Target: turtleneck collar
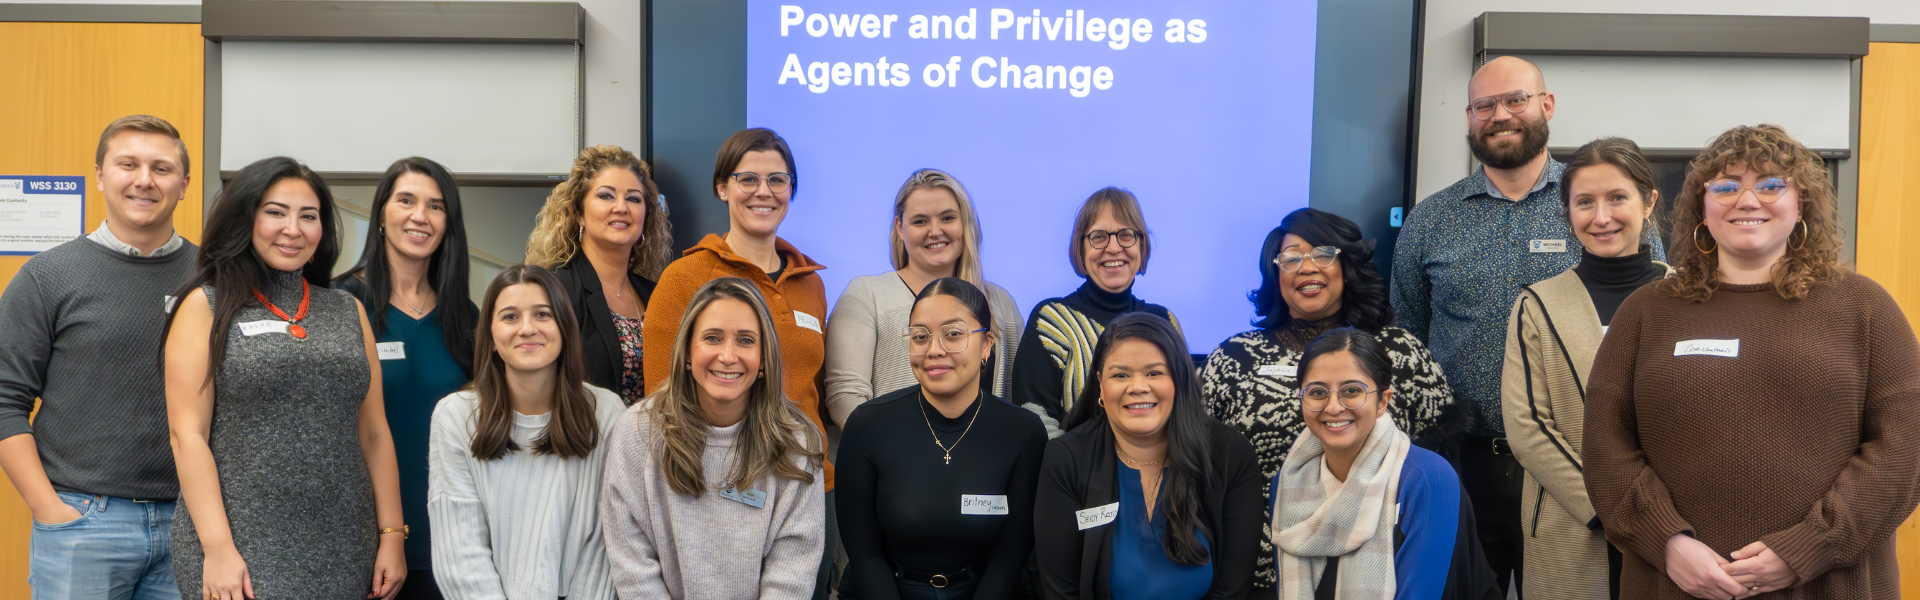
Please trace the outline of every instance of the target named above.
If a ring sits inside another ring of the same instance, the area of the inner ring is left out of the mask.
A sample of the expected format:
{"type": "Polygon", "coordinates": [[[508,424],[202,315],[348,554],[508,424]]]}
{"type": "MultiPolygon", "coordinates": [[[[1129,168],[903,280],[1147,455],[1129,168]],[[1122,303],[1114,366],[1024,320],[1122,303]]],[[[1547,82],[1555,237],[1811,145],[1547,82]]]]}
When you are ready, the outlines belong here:
{"type": "Polygon", "coordinates": [[[281,306],[290,313],[302,297],[304,276],[303,271],[282,271],[269,268],[261,292],[277,305],[281,306]]]}
{"type": "Polygon", "coordinates": [[[1576,268],[1582,279],[1604,286],[1636,286],[1665,275],[1665,269],[1654,264],[1650,250],[1647,246],[1642,245],[1639,251],[1631,255],[1616,257],[1602,257],[1583,250],[1582,260],[1576,268]]]}
{"type": "Polygon", "coordinates": [[[1138,300],[1131,292],[1131,287],[1118,293],[1109,292],[1101,288],[1087,278],[1075,293],[1083,297],[1093,307],[1115,313],[1127,312],[1135,309],[1138,300]]]}

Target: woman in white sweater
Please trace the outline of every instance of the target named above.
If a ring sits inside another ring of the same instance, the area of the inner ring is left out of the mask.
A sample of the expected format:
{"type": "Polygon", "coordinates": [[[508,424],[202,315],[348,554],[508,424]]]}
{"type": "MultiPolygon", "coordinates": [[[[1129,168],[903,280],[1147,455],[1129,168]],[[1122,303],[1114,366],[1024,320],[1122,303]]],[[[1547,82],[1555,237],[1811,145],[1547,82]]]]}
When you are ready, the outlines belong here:
{"type": "Polygon", "coordinates": [[[664,385],[621,415],[612,432],[601,511],[607,530],[606,544],[618,596],[630,599],[799,600],[812,598],[825,536],[824,459],[822,433],[782,393],[780,351],[772,317],[754,283],[727,276],[709,281],[690,300],[675,338],[670,366],[664,385]]]}
{"type": "Polygon", "coordinates": [[[890,257],[895,270],[853,278],[835,304],[827,322],[825,376],[827,408],[834,423],[843,426],[853,411],[866,401],[917,384],[902,337],[914,299],[925,286],[941,277],[958,277],[985,291],[995,320],[994,378],[990,393],[1006,398],[1012,362],[1023,328],[1023,313],[1006,290],[983,279],[980,256],[981,236],[977,214],[965,188],[949,174],[935,169],[920,169],[901,186],[894,201],[890,257]]]}
{"type": "Polygon", "coordinates": [[[615,393],[586,384],[577,323],[556,276],[538,266],[514,265],[501,272],[488,287],[482,311],[487,324],[476,329],[475,381],[465,389],[439,401],[432,418],[429,458],[429,517],[435,532],[432,541],[434,575],[443,596],[455,600],[614,600],[598,511],[609,432],[624,406],[615,393]]]}

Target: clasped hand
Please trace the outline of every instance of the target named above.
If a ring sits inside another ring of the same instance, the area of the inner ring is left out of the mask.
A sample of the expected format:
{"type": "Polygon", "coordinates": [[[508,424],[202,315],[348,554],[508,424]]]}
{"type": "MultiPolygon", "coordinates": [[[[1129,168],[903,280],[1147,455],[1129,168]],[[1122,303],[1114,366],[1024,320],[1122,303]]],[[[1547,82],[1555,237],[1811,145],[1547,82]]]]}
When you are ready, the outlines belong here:
{"type": "Polygon", "coordinates": [[[1703,543],[1686,534],[1678,534],[1668,539],[1666,547],[1666,573],[1683,591],[1697,598],[1720,600],[1739,600],[1789,587],[1797,582],[1797,576],[1782,559],[1762,542],[1755,542],[1732,553],[1733,562],[1724,558],[1703,543]]]}

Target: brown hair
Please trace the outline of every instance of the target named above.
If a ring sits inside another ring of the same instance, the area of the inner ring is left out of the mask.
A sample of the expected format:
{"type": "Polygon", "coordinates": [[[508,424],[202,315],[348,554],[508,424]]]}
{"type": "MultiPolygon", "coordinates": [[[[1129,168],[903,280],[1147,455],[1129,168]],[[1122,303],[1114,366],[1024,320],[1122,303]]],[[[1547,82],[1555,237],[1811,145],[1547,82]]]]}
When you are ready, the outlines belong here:
{"type": "Polygon", "coordinates": [[[499,296],[506,287],[521,284],[535,284],[545,291],[553,318],[560,328],[560,351],[555,363],[552,416],[543,433],[533,442],[532,454],[548,454],[566,458],[588,457],[599,442],[596,398],[586,388],[581,335],[566,292],[555,274],[537,265],[523,264],[510,265],[494,278],[486,290],[482,311],[486,321],[475,330],[474,379],[465,389],[473,391],[477,397],[476,422],[470,450],[479,460],[496,460],[521,449],[510,437],[513,421],[505,364],[496,351],[492,328],[499,296]]]}
{"type": "Polygon", "coordinates": [[[1790,233],[1787,252],[1772,270],[1772,281],[1779,296],[1790,300],[1804,297],[1815,283],[1836,276],[1846,269],[1837,261],[1841,236],[1837,215],[1837,196],[1823,160],[1776,125],[1738,126],[1721,134],[1690,163],[1690,172],[1669,216],[1671,222],[1669,256],[1677,273],[1660,284],[1675,297],[1703,303],[1718,289],[1717,252],[1700,252],[1701,236],[1711,240],[1711,231],[1695,232],[1703,222],[1706,183],[1719,176],[1729,165],[1742,164],[1757,172],[1776,173],[1788,177],[1798,192],[1804,235],[1798,231],[1790,233]]]}
{"type": "Polygon", "coordinates": [[[1636,143],[1628,139],[1617,137],[1603,137],[1590,142],[1578,148],[1565,166],[1559,186],[1563,211],[1569,206],[1573,195],[1571,183],[1576,173],[1585,168],[1600,165],[1611,165],[1617,168],[1630,179],[1641,197],[1643,204],[1650,205],[1654,202],[1657,192],[1655,171],[1636,143]]]}
{"type": "Polygon", "coordinates": [[[717,188],[731,179],[732,171],[749,152],[762,151],[777,151],[783,157],[788,173],[795,176],[790,187],[789,198],[797,194],[798,185],[797,170],[793,154],[787,142],[774,131],[764,128],[749,128],[737,132],[726,139],[717,153],[712,184],[717,188]]]}
{"type": "Polygon", "coordinates": [[[1094,192],[1083,204],[1079,211],[1069,243],[1069,256],[1074,272],[1083,278],[1088,276],[1083,264],[1086,245],[1085,239],[1102,208],[1111,208],[1115,219],[1138,232],[1141,260],[1137,274],[1145,274],[1151,254],[1151,241],[1141,208],[1136,197],[1128,191],[1115,187],[1107,187],[1094,192]]]}
{"type": "Polygon", "coordinates": [[[897,192],[893,208],[893,226],[889,230],[891,260],[894,270],[907,268],[909,257],[906,245],[898,231],[904,217],[904,206],[907,199],[913,192],[925,189],[939,189],[951,193],[955,199],[962,231],[960,255],[953,276],[979,287],[985,286],[980,256],[982,234],[974,207],[964,186],[946,172],[930,168],[915,171],[897,192]]]}
{"type": "Polygon", "coordinates": [[[600,145],[582,150],[573,165],[568,179],[555,187],[540,210],[526,250],[526,263],[549,268],[557,268],[568,263],[579,250],[584,199],[591,190],[592,179],[608,168],[628,168],[640,181],[646,198],[642,237],[632,248],[629,260],[631,272],[655,280],[671,259],[672,238],[671,227],[659,187],[651,178],[649,166],[629,151],[613,145],[600,145]]]}
{"type": "Polygon", "coordinates": [[[130,131],[159,134],[169,136],[176,141],[180,158],[182,174],[191,174],[191,166],[187,148],[177,129],[166,120],[150,115],[138,114],[123,117],[115,120],[104,129],[97,144],[95,160],[95,166],[99,167],[103,164],[109,143],[118,134],[130,131]]]}
{"type": "Polygon", "coordinates": [[[745,303],[754,309],[760,330],[760,373],[747,392],[746,412],[725,480],[748,486],[768,473],[809,484],[824,461],[822,434],[783,393],[780,347],[773,319],[756,285],[736,277],[723,277],[708,281],[691,297],[678,328],[666,379],[650,397],[650,420],[662,439],[659,448],[660,466],[670,488],[681,494],[700,497],[708,487],[701,464],[709,428],[696,393],[697,383],[688,367],[697,318],[716,300],[731,299],[745,303]],[[794,458],[805,459],[804,466],[794,458]]]}

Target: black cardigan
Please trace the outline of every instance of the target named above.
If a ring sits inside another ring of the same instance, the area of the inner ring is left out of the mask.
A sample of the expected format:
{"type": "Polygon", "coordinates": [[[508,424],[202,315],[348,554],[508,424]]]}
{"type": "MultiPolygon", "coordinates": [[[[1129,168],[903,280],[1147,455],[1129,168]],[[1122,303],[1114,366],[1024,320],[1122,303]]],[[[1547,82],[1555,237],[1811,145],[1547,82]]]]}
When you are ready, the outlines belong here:
{"type": "MultiPolygon", "coordinates": [[[[613,321],[613,314],[605,300],[597,274],[583,252],[576,252],[573,258],[554,272],[569,295],[572,308],[578,320],[587,374],[587,382],[619,394],[622,372],[622,354],[618,331],[613,321]]],[[[628,271],[627,277],[639,296],[644,311],[657,282],[628,271]]]]}
{"type": "MultiPolygon", "coordinates": [[[[1050,600],[1089,598],[1105,600],[1111,597],[1109,586],[1112,555],[1113,523],[1079,531],[1075,512],[1118,502],[1115,444],[1114,436],[1103,418],[1087,421],[1046,444],[1035,508],[1036,554],[1044,597],[1050,600]]],[[[1261,476],[1251,443],[1236,430],[1208,418],[1213,461],[1211,480],[1206,481],[1201,518],[1212,544],[1214,580],[1205,599],[1249,598],[1264,509],[1261,476]]]]}

